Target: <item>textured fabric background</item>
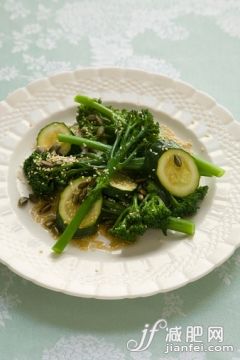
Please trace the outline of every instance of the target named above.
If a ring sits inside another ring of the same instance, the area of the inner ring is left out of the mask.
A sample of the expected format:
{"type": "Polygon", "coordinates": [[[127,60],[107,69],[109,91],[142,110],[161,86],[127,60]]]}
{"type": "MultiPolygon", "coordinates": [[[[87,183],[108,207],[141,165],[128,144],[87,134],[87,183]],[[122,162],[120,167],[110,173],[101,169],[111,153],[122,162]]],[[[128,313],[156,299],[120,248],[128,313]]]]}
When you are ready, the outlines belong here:
{"type": "MultiPolygon", "coordinates": [[[[111,0],[107,1],[87,0],[72,1],[60,0],[0,0],[0,99],[4,98],[7,94],[32,80],[49,74],[82,66],[105,66],[110,65],[139,68],[160,72],[175,78],[180,78],[207,92],[232,111],[237,119],[240,115],[240,0],[111,0]]],[[[143,299],[116,301],[102,301],[73,298],[43,289],[23,280],[0,264],[0,360],[156,360],[207,360],[240,360],[240,286],[239,282],[240,268],[240,254],[238,250],[230,260],[205,278],[176,291],[143,299]],[[234,352],[228,353],[218,352],[178,353],[164,354],[165,340],[163,334],[156,337],[146,352],[130,353],[125,346],[130,338],[139,340],[145,323],[153,324],[160,318],[166,318],[169,327],[182,327],[183,332],[190,326],[201,325],[204,331],[203,342],[207,346],[206,332],[208,326],[224,326],[224,344],[234,345],[234,352]]]]}

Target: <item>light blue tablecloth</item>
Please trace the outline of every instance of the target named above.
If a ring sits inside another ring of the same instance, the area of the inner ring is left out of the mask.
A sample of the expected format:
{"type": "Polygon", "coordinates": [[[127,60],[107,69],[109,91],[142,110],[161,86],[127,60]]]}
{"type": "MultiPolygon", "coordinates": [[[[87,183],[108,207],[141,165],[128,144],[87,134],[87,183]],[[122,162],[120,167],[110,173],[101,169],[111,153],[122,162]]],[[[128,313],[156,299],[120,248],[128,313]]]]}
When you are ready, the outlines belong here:
{"type": "MultiPolygon", "coordinates": [[[[36,78],[52,73],[81,66],[95,66],[112,65],[141,68],[160,72],[189,82],[212,95],[238,118],[240,113],[240,0],[121,0],[98,1],[94,0],[67,1],[63,0],[42,1],[18,0],[0,0],[0,99],[4,98],[8,93],[36,78]]],[[[80,299],[48,291],[23,280],[1,265],[0,270],[0,360],[152,360],[207,360],[240,360],[240,286],[239,282],[240,268],[240,254],[238,250],[230,260],[205,278],[176,291],[143,299],[116,301],[104,301],[80,299]],[[190,343],[192,334],[206,346],[213,344],[234,346],[234,351],[230,352],[216,350],[212,352],[172,352],[166,355],[166,338],[175,332],[175,344],[190,343]],[[145,323],[152,325],[160,318],[166,319],[169,328],[157,332],[147,351],[131,352],[126,348],[129,339],[140,340],[145,323]],[[210,339],[211,327],[220,326],[219,338],[214,341],[210,339]]]]}

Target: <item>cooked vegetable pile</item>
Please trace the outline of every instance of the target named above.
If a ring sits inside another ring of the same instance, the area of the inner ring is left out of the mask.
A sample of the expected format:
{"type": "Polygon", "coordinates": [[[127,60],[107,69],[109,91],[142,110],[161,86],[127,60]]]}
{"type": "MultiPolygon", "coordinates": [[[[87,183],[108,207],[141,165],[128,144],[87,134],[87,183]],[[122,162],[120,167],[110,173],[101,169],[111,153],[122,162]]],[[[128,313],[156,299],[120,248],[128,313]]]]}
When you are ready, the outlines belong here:
{"type": "Polygon", "coordinates": [[[23,167],[24,173],[33,192],[32,197],[42,200],[58,199],[56,217],[50,224],[59,230],[60,235],[53,248],[54,252],[61,253],[72,238],[79,238],[97,232],[99,224],[105,224],[110,234],[128,242],[133,242],[149,228],[160,229],[165,235],[169,229],[190,235],[194,235],[195,227],[193,222],[185,218],[195,214],[208,191],[208,186],[199,186],[200,176],[223,176],[224,170],[215,165],[205,161],[186,151],[174,141],[165,137],[161,132],[161,128],[148,110],[120,110],[109,106],[105,106],[98,100],[78,95],[74,98],[79,105],[76,118],[77,122],[70,127],[61,122],[50,123],[38,133],[36,149],[25,161],[23,167]]]}

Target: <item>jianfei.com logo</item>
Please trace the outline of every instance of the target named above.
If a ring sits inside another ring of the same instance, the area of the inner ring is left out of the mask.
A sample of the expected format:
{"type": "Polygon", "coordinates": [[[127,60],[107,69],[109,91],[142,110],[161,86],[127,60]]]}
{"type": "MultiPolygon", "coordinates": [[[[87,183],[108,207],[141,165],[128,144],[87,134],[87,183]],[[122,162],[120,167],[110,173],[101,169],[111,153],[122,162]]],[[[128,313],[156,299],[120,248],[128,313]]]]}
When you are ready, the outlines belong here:
{"type": "Polygon", "coordinates": [[[168,327],[167,320],[163,319],[159,319],[151,326],[147,323],[142,331],[142,334],[139,340],[131,339],[127,342],[127,349],[132,352],[142,352],[148,349],[159,332],[164,333],[165,343],[164,353],[166,354],[174,352],[234,352],[234,346],[224,344],[224,330],[223,326],[209,326],[206,328],[199,325],[189,325],[184,328],[181,326],[168,327]]]}

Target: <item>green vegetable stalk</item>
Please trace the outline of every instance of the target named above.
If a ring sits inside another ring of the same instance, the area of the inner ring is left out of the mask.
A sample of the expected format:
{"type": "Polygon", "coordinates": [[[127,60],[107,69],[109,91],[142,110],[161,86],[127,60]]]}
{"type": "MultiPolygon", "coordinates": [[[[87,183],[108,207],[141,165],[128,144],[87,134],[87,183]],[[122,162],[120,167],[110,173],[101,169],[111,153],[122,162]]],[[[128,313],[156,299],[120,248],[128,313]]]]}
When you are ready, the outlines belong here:
{"type": "Polygon", "coordinates": [[[78,95],[76,96],[75,96],[74,100],[79,103],[96,110],[107,117],[111,119],[112,119],[115,117],[115,113],[110,109],[99,103],[93,99],[83,95],[78,95]]]}
{"type": "Polygon", "coordinates": [[[189,220],[177,218],[171,217],[168,218],[167,228],[175,231],[184,233],[189,235],[193,235],[195,232],[195,224],[189,220]]]}
{"type": "Polygon", "coordinates": [[[96,150],[103,151],[110,151],[112,147],[109,145],[96,141],[85,138],[72,135],[59,134],[58,136],[58,140],[62,142],[73,144],[81,146],[85,146],[96,150]]]}
{"type": "Polygon", "coordinates": [[[199,172],[201,176],[213,176],[220,177],[224,175],[225,171],[220,167],[216,165],[199,158],[194,155],[192,156],[198,168],[199,172]]]}

